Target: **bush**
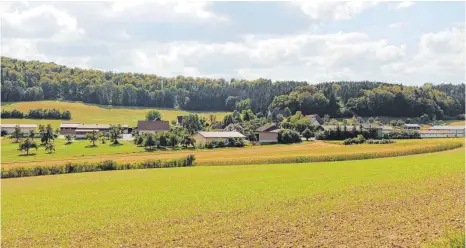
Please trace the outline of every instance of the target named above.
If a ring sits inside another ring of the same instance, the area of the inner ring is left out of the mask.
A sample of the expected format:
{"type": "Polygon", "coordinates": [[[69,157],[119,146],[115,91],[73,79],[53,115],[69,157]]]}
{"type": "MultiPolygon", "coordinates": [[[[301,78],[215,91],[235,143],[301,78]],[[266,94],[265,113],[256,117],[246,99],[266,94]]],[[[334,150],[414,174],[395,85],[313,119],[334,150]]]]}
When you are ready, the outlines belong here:
{"type": "Polygon", "coordinates": [[[394,140],[386,139],[382,139],[380,140],[367,140],[366,143],[369,144],[391,144],[396,142],[394,140]]]}
{"type": "Polygon", "coordinates": [[[8,133],[4,130],[1,130],[1,136],[6,136],[7,134],[8,133]]]}
{"type": "Polygon", "coordinates": [[[160,160],[156,159],[134,162],[118,162],[111,160],[97,162],[83,163],[70,163],[61,165],[26,167],[15,167],[6,170],[2,170],[2,178],[10,178],[25,177],[46,175],[65,174],[71,173],[90,172],[98,171],[121,170],[138,169],[159,168],[185,167],[194,165],[195,157],[194,155],[188,155],[187,157],[173,160],[160,160]]]}
{"type": "Polygon", "coordinates": [[[344,143],[344,145],[361,144],[363,144],[366,140],[363,136],[359,134],[356,138],[353,138],[345,139],[343,143],[344,143]]]}
{"type": "Polygon", "coordinates": [[[387,134],[384,134],[384,139],[420,139],[420,133],[416,131],[412,130],[404,130],[400,131],[397,131],[391,132],[387,134]]]}
{"type": "Polygon", "coordinates": [[[301,138],[299,133],[295,131],[291,130],[282,130],[278,135],[278,142],[281,143],[287,144],[292,143],[297,143],[301,142],[301,138]]]}

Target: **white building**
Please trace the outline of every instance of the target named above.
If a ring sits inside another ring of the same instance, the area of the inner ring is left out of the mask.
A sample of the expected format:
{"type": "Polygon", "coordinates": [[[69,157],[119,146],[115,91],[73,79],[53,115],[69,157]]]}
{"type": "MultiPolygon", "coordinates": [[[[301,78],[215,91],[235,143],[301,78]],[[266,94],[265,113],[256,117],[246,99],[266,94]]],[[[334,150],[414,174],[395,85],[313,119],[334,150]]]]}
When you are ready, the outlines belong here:
{"type": "Polygon", "coordinates": [[[420,130],[421,126],[418,124],[404,124],[404,129],[407,130],[420,130]]]}
{"type": "Polygon", "coordinates": [[[228,140],[228,138],[239,138],[243,139],[247,137],[238,132],[208,132],[200,131],[194,135],[194,139],[196,140],[196,145],[204,145],[210,142],[215,141],[224,141],[224,142],[228,140]]]}
{"type": "Polygon", "coordinates": [[[5,131],[8,134],[10,134],[14,132],[16,126],[19,126],[20,129],[23,134],[30,134],[28,133],[32,130],[35,131],[37,127],[37,125],[35,124],[1,124],[0,127],[1,127],[1,131],[5,131]]]}
{"type": "Polygon", "coordinates": [[[449,132],[455,136],[447,136],[450,137],[464,137],[465,135],[465,126],[434,126],[430,128],[429,127],[429,131],[441,131],[446,133],[449,132]]]}

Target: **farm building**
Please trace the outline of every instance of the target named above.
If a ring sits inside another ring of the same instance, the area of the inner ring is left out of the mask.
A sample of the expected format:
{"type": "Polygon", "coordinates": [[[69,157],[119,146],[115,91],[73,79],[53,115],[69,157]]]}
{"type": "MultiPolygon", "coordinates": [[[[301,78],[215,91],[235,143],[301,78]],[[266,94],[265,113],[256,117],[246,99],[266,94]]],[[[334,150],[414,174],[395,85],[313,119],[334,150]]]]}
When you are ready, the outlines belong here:
{"type": "Polygon", "coordinates": [[[138,126],[137,126],[139,135],[140,134],[147,133],[153,133],[169,131],[170,130],[170,126],[168,121],[159,121],[155,120],[157,121],[138,121],[138,126]]]}
{"type": "Polygon", "coordinates": [[[429,127],[429,131],[447,131],[451,132],[454,136],[455,137],[461,137],[465,136],[465,127],[463,126],[434,126],[430,128],[429,127]]]}
{"type": "Polygon", "coordinates": [[[457,137],[456,134],[455,134],[449,130],[423,130],[419,131],[421,139],[422,138],[442,138],[453,137],[457,137]]]}
{"type": "MultiPolygon", "coordinates": [[[[86,134],[95,130],[95,131],[100,132],[108,132],[110,129],[111,124],[90,124],[70,123],[62,123],[60,126],[60,134],[65,135],[71,134],[76,136],[76,138],[84,138],[86,134]]],[[[128,125],[124,124],[126,125],[122,125],[123,129],[123,133],[128,133],[128,125]]]]}
{"type": "Polygon", "coordinates": [[[262,126],[257,129],[256,130],[255,134],[257,134],[259,143],[277,143],[278,141],[278,133],[281,131],[276,123],[270,123],[272,124],[267,124],[262,126]]]}
{"type": "Polygon", "coordinates": [[[3,132],[7,132],[5,133],[10,134],[14,132],[16,126],[19,126],[20,129],[23,134],[26,134],[30,132],[30,130],[36,131],[34,130],[38,127],[37,126],[36,124],[1,124],[1,131],[3,132]]]}
{"type": "Polygon", "coordinates": [[[305,118],[309,119],[311,121],[312,125],[316,126],[320,126],[324,124],[324,122],[322,118],[318,115],[316,114],[312,114],[314,115],[306,115],[305,118]]]}
{"type": "Polygon", "coordinates": [[[420,130],[420,125],[416,124],[404,124],[404,129],[407,130],[420,130]]]}
{"type": "Polygon", "coordinates": [[[201,132],[197,132],[194,136],[195,141],[196,139],[196,145],[204,145],[210,142],[215,141],[224,141],[224,142],[228,140],[228,138],[240,138],[244,140],[245,136],[238,132],[220,132],[222,131],[216,132],[209,132],[199,131],[201,132]]]}
{"type": "Polygon", "coordinates": [[[389,126],[381,126],[382,130],[381,129],[382,133],[383,134],[387,134],[395,131],[395,129],[393,127],[389,126]]]}

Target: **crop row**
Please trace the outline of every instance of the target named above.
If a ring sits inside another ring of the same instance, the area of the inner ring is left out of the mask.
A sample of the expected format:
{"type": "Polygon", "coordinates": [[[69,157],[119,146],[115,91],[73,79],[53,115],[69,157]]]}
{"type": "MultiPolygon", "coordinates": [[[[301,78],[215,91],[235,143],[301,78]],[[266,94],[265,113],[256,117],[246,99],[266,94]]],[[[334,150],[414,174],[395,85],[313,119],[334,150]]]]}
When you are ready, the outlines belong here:
{"type": "Polygon", "coordinates": [[[432,146],[428,146],[403,150],[385,151],[365,153],[363,152],[357,152],[349,154],[333,154],[301,156],[277,157],[272,157],[256,159],[239,159],[208,161],[198,161],[197,165],[230,165],[253,164],[269,164],[292,163],[326,162],[335,161],[358,160],[401,156],[421,154],[425,153],[438,152],[458,148],[464,145],[460,142],[454,142],[456,143],[439,144],[432,146]]]}

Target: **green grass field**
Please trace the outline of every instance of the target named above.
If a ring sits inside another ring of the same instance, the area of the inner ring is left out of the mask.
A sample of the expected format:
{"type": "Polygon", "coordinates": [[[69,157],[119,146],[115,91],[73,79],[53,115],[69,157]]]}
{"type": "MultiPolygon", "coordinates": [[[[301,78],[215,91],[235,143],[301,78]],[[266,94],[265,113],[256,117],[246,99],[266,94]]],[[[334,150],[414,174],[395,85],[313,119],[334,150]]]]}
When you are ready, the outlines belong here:
{"type": "Polygon", "coordinates": [[[207,166],[184,168],[99,172],[2,180],[2,244],[6,247],[42,247],[46,246],[79,247],[118,247],[122,246],[155,247],[208,247],[231,246],[264,247],[294,247],[300,245],[334,247],[345,245],[353,247],[414,247],[439,238],[449,231],[464,230],[464,148],[442,152],[402,157],[356,161],[292,164],[229,166],[207,166]]]}
{"type": "MultiPolygon", "coordinates": [[[[464,144],[464,138],[448,138],[444,139],[400,140],[393,144],[377,145],[364,144],[348,146],[320,141],[304,142],[300,144],[251,146],[243,148],[203,149],[191,150],[160,150],[148,152],[143,147],[138,147],[129,141],[122,141],[120,146],[111,146],[108,141],[106,145],[97,142],[98,147],[89,147],[89,141],[85,140],[75,141],[67,146],[64,139],[56,139],[56,153],[49,154],[41,147],[30,151],[36,155],[26,156],[18,150],[18,144],[9,139],[2,139],[2,161],[4,168],[19,166],[61,164],[71,161],[78,162],[104,160],[129,161],[149,159],[166,159],[183,157],[192,154],[196,154],[196,163],[202,165],[209,165],[279,163],[278,160],[285,160],[298,157],[314,157],[318,158],[324,156],[328,157],[327,161],[333,156],[346,156],[358,154],[383,154],[404,152],[408,151],[440,146],[447,144],[458,143],[464,144]],[[276,162],[267,162],[271,160],[278,161],[276,162]]],[[[382,155],[378,157],[386,157],[389,155],[382,155]]]]}
{"type": "MultiPolygon", "coordinates": [[[[76,122],[88,124],[127,124],[130,126],[136,126],[138,120],[144,120],[147,112],[154,109],[160,111],[164,120],[176,120],[176,116],[189,114],[189,112],[181,110],[136,107],[132,108],[128,107],[105,106],[92,104],[87,104],[80,102],[48,101],[39,101],[35,102],[2,103],[2,109],[9,110],[17,109],[23,112],[27,112],[31,109],[38,108],[56,108],[61,110],[59,111],[70,110],[73,119],[69,121],[59,120],[48,120],[26,119],[2,119],[2,123],[9,124],[51,124],[55,128],[59,127],[60,123],[65,122],[76,122]]],[[[218,120],[223,120],[223,116],[227,113],[223,112],[191,112],[193,113],[197,113],[207,117],[210,114],[215,114],[218,120]]]]}

